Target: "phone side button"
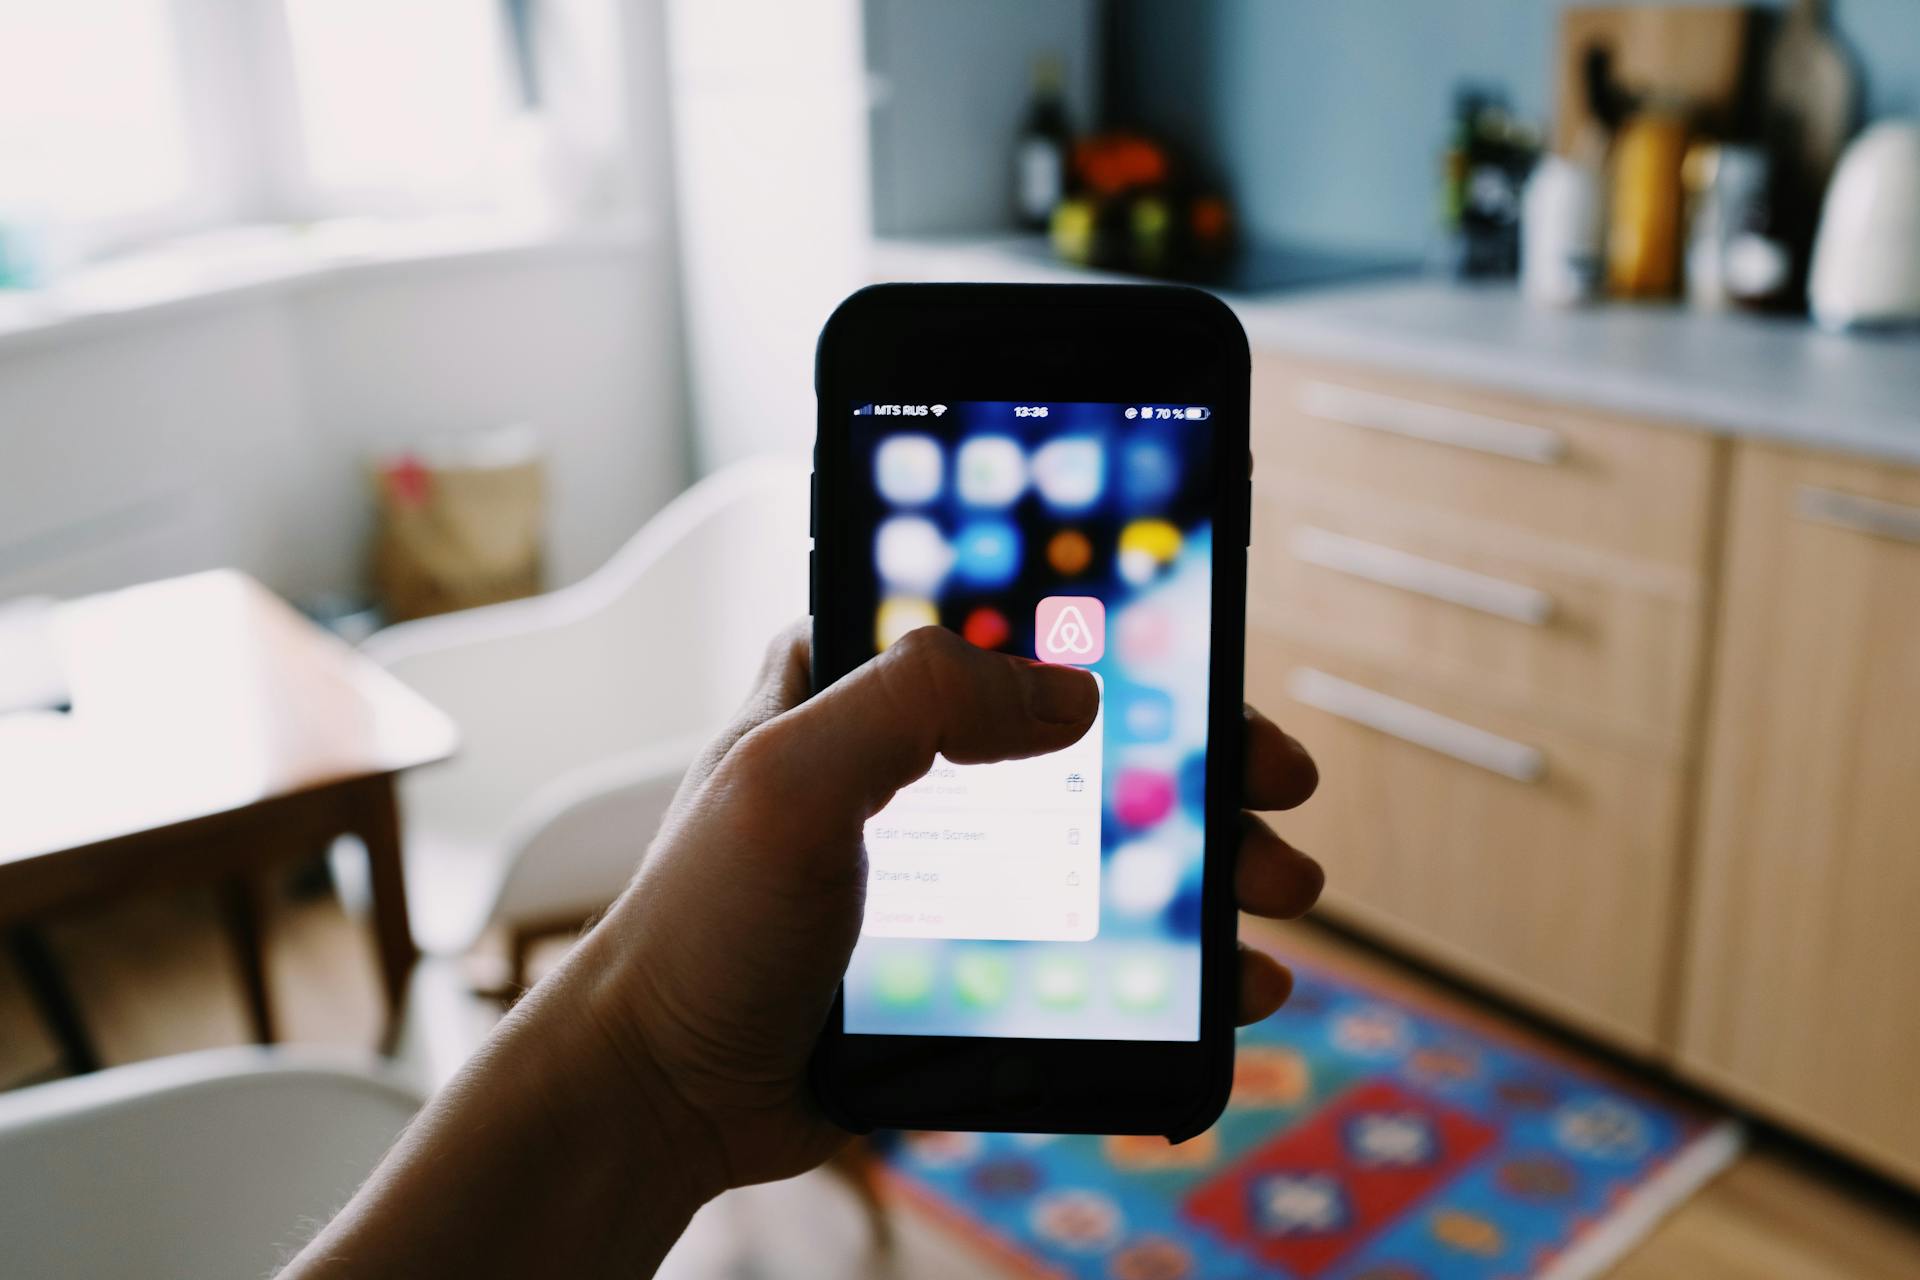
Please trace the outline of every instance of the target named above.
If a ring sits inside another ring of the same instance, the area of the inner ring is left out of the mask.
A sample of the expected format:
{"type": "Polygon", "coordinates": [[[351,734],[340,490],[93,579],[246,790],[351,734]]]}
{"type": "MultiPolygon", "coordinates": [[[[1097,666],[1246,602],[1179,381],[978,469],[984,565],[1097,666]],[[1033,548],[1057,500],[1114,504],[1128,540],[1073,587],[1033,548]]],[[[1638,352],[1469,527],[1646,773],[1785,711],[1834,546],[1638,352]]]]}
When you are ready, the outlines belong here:
{"type": "Polygon", "coordinates": [[[809,536],[817,538],[818,483],[817,482],[817,472],[810,472],[809,481],[810,502],[809,507],[809,536]]]}
{"type": "Polygon", "coordinates": [[[1025,1055],[1013,1054],[1001,1058],[993,1065],[990,1075],[990,1089],[996,1106],[1004,1111],[1024,1112],[1037,1107],[1043,1100],[1045,1089],[1043,1075],[1034,1061],[1025,1055]]]}
{"type": "Polygon", "coordinates": [[[808,581],[809,603],[808,608],[809,616],[813,616],[816,612],[815,599],[816,584],[815,561],[815,551],[810,548],[808,554],[808,569],[807,573],[808,581]]]}
{"type": "Polygon", "coordinates": [[[1244,507],[1246,546],[1251,547],[1251,516],[1253,496],[1253,489],[1250,475],[1246,483],[1246,499],[1244,507]]]}

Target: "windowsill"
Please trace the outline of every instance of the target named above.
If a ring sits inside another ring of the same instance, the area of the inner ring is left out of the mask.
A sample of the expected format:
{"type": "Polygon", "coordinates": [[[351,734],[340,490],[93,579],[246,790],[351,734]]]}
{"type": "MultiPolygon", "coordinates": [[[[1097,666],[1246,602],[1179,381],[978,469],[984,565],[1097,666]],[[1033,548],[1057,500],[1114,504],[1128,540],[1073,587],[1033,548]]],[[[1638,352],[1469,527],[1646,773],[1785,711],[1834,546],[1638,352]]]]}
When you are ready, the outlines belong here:
{"type": "Polygon", "coordinates": [[[196,308],[365,276],[411,269],[544,257],[632,251],[652,239],[644,227],[630,220],[560,226],[492,218],[464,217],[396,220],[345,219],[303,226],[267,225],[241,226],[190,236],[87,266],[40,290],[0,291],[0,354],[107,331],[196,308]]]}

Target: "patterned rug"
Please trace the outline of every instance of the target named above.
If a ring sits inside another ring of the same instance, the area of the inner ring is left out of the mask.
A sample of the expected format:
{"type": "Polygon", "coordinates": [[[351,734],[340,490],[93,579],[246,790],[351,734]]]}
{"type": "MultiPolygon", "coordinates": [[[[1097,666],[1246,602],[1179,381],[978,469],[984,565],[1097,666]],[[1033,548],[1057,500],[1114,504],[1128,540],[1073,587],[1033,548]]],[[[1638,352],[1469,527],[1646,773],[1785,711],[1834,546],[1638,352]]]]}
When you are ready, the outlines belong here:
{"type": "Polygon", "coordinates": [[[1597,1276],[1738,1154],[1738,1127],[1434,993],[1280,951],[1297,976],[1293,997],[1284,1012],[1240,1034],[1233,1099],[1214,1129],[1176,1148],[1159,1139],[933,1133],[905,1135],[890,1157],[888,1181],[900,1194],[961,1232],[1016,1274],[1127,1280],[1229,1280],[1257,1276],[1328,1280],[1451,1280],[1597,1276]]]}

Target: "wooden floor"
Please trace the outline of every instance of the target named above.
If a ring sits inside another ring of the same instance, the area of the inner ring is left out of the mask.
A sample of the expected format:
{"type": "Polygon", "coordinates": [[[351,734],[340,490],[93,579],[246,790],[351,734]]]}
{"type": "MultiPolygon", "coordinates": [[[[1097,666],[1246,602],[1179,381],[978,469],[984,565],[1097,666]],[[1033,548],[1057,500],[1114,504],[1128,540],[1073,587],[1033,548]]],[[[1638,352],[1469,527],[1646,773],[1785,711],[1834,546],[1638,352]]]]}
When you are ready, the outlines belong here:
{"type": "MultiPolygon", "coordinates": [[[[1612,1274],[1620,1280],[1911,1280],[1920,1276],[1920,1200],[1762,1131],[1749,1155],[1673,1215],[1612,1274]]],[[[242,1004],[211,900],[183,894],[67,920],[49,930],[104,1059],[110,1064],[244,1040],[246,1033],[242,1004]]],[[[272,981],[288,1039],[371,1046],[380,1020],[371,942],[328,897],[280,904],[272,920],[272,981]]],[[[0,964],[0,1087],[29,1083],[58,1074],[55,1051],[31,1013],[16,975],[0,964]]],[[[1365,964],[1409,973],[1395,962],[1322,930],[1297,926],[1290,937],[1302,948],[1336,950],[1365,964]]]]}

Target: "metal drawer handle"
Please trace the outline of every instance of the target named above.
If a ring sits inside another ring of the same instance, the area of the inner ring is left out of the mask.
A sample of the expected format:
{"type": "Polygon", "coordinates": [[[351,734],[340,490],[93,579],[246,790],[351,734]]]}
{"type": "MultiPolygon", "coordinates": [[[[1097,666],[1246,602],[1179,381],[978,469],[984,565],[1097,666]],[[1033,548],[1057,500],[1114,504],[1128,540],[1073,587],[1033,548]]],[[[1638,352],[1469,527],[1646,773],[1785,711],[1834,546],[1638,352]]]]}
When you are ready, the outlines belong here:
{"type": "Polygon", "coordinates": [[[1550,594],[1529,586],[1474,572],[1312,526],[1296,527],[1288,543],[1296,560],[1347,575],[1535,627],[1547,624],[1555,608],[1550,594]]]}
{"type": "Polygon", "coordinates": [[[1800,486],[1797,495],[1797,510],[1802,519],[1873,536],[1920,544],[1920,508],[1813,486],[1800,486]]]}
{"type": "Polygon", "coordinates": [[[1535,464],[1549,465],[1561,461],[1568,451],[1564,438],[1552,429],[1316,381],[1309,381],[1300,386],[1298,408],[1312,417],[1535,464]]]}
{"type": "Polygon", "coordinates": [[[1519,782],[1533,783],[1545,774],[1545,757],[1539,749],[1499,736],[1429,710],[1311,668],[1296,668],[1288,675],[1287,692],[1298,703],[1519,782]]]}

